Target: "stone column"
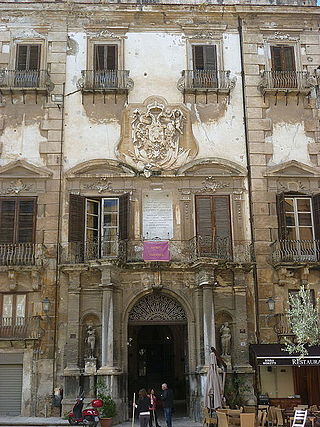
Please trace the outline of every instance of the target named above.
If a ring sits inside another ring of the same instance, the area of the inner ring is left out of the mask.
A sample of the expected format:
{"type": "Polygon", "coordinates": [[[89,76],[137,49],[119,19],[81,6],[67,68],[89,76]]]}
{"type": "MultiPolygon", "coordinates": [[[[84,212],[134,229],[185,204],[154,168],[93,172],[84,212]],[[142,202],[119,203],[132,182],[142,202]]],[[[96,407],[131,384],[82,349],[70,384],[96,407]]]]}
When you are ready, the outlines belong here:
{"type": "Polygon", "coordinates": [[[210,349],[212,346],[216,347],[215,328],[215,315],[214,308],[213,287],[209,283],[203,286],[203,318],[204,332],[203,336],[204,344],[204,359],[205,365],[210,365],[210,349]]]}
{"type": "Polygon", "coordinates": [[[111,281],[110,273],[110,269],[106,266],[100,268],[101,272],[101,285],[103,293],[102,298],[102,365],[98,372],[98,373],[103,374],[111,373],[114,369],[114,365],[113,354],[114,348],[113,319],[114,315],[113,300],[113,284],[111,281]]]}
{"type": "Polygon", "coordinates": [[[80,332],[79,328],[80,318],[80,287],[81,273],[85,268],[80,267],[63,271],[69,275],[68,301],[67,333],[66,339],[67,343],[65,348],[66,366],[64,373],[66,375],[76,375],[80,373],[79,362],[79,336],[80,332]]]}

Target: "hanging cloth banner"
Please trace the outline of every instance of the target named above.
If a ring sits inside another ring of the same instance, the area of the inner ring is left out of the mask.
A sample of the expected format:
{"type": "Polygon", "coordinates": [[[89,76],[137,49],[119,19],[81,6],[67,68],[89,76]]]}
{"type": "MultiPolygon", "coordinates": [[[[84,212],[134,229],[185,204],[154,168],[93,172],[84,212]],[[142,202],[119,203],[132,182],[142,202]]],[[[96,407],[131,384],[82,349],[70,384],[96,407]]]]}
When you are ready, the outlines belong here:
{"type": "Polygon", "coordinates": [[[170,255],[169,242],[167,241],[145,241],[143,244],[143,255],[144,261],[170,261],[170,255]]]}

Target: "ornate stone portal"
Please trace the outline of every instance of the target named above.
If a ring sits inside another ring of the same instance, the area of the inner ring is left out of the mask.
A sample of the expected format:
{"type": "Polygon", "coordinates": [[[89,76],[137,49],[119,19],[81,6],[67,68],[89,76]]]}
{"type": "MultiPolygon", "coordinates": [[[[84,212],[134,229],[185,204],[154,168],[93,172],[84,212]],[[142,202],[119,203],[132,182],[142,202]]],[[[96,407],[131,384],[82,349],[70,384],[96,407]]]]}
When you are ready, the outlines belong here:
{"type": "Polygon", "coordinates": [[[146,100],[143,106],[129,106],[123,115],[122,128],[122,137],[118,149],[118,157],[122,160],[141,171],[145,169],[150,170],[168,170],[178,168],[195,157],[197,150],[197,145],[192,133],[190,117],[190,112],[183,105],[168,105],[164,98],[152,97],[146,100]]]}

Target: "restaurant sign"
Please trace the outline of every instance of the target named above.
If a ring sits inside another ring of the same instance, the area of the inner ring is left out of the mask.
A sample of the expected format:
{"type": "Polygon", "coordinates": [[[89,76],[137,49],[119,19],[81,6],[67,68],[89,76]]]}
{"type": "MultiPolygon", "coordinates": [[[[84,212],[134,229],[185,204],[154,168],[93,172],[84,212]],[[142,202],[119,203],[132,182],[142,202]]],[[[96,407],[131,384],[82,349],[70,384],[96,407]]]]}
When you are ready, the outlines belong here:
{"type": "Polygon", "coordinates": [[[320,355],[318,356],[309,356],[302,358],[294,357],[290,356],[280,357],[282,356],[268,357],[257,357],[257,359],[258,365],[267,366],[274,366],[278,365],[287,366],[320,366],[320,355]]]}

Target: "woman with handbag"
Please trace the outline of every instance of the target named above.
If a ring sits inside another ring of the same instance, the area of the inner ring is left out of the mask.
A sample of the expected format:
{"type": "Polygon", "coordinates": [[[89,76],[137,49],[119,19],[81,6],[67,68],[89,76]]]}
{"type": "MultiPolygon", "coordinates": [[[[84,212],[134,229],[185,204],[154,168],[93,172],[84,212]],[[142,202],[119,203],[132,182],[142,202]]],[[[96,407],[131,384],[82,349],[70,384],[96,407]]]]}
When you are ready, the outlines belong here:
{"type": "Polygon", "coordinates": [[[157,410],[157,404],[158,404],[156,395],[155,394],[154,389],[149,389],[148,393],[148,397],[149,397],[151,403],[150,408],[150,414],[149,427],[153,427],[153,423],[155,423],[155,427],[161,427],[158,422],[156,410],[157,410]]]}

